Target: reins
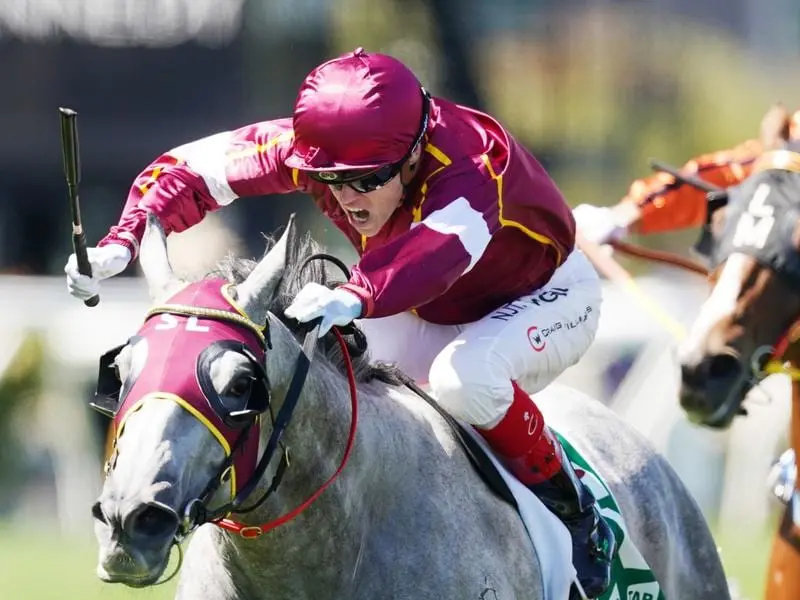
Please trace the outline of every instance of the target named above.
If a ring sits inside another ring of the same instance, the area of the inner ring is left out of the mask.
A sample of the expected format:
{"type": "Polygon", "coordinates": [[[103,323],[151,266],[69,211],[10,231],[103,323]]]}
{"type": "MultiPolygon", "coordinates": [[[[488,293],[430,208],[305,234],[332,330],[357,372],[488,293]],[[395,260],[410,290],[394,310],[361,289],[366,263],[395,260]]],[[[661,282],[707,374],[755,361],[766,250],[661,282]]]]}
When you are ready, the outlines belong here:
{"type": "MultiPolygon", "coordinates": [[[[292,520],[312,505],[320,496],[339,476],[349,460],[356,435],[358,406],[355,376],[346,343],[337,327],[332,330],[342,351],[351,399],[351,421],[343,455],[338,468],[319,488],[297,507],[277,518],[260,525],[245,525],[230,518],[219,518],[211,522],[223,529],[237,534],[246,539],[254,539],[292,520]]],[[[291,394],[294,385],[303,386],[294,382],[299,380],[296,374],[287,396],[296,399],[291,405],[286,401],[279,412],[274,427],[280,431],[276,439],[279,439],[290,419],[300,394],[291,394]]],[[[278,487],[274,482],[257,503],[247,509],[233,512],[248,512],[256,508],[278,487]]],[[[250,482],[254,488],[262,476],[264,468],[254,474],[250,482]]],[[[307,334],[306,341],[313,335],[315,344],[318,324],[307,334]]],[[[303,354],[309,355],[309,367],[312,354],[306,354],[308,349],[304,348],[303,354]]]]}
{"type": "MultiPolygon", "coordinates": [[[[321,318],[306,324],[307,330],[289,387],[284,402],[273,423],[273,430],[264,452],[266,460],[262,459],[250,480],[242,491],[233,502],[231,507],[223,507],[224,512],[243,513],[251,512],[259,506],[276,490],[289,463],[287,451],[285,460],[279,465],[276,475],[266,492],[252,505],[245,508],[241,506],[245,499],[254,492],[264,474],[272,456],[276,450],[297,406],[314,354],[321,318]],[[237,506],[237,501],[241,496],[241,500],[237,506]]],[[[349,460],[356,435],[358,406],[356,381],[351,358],[345,341],[340,329],[335,327],[332,331],[340,348],[345,367],[351,402],[351,421],[347,439],[341,461],[337,469],[320,487],[298,506],[281,516],[259,525],[247,525],[225,516],[213,518],[209,521],[223,529],[233,532],[246,539],[254,539],[292,520],[310,507],[339,476],[349,460]]],[[[331,255],[323,253],[316,253],[306,258],[299,270],[299,275],[314,260],[328,261],[334,264],[349,277],[349,270],[341,260],[331,255]]]]}
{"type": "MultiPolygon", "coordinates": [[[[642,291],[631,274],[620,264],[597,245],[578,234],[577,244],[601,275],[618,285],[632,295],[647,312],[677,339],[685,338],[685,328],[667,313],[642,291]]],[[[800,340],[800,319],[791,326],[774,347],[768,346],[759,348],[751,358],[751,366],[756,377],[762,379],[768,375],[780,373],[788,375],[792,381],[800,381],[800,369],[781,361],[790,345],[800,340]]],[[[706,277],[710,276],[710,271],[704,266],[690,259],[671,252],[649,249],[629,242],[616,241],[609,243],[614,250],[635,258],[671,266],[706,277]]],[[[709,202],[719,202],[725,199],[727,194],[726,190],[709,183],[696,176],[682,173],[676,168],[656,160],[651,160],[650,165],[654,170],[670,173],[680,184],[687,184],[706,192],[709,202]]]]}

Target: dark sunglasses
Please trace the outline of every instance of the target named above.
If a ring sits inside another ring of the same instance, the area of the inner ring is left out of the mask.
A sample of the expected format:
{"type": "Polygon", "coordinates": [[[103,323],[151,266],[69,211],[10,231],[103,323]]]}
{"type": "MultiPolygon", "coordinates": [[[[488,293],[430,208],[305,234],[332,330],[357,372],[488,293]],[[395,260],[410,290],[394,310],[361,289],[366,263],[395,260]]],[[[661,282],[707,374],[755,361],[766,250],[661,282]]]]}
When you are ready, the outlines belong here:
{"type": "Polygon", "coordinates": [[[421,87],[423,98],[423,109],[419,131],[414,141],[403,157],[397,162],[382,166],[372,170],[349,170],[314,172],[310,171],[306,172],[311,179],[324,184],[336,186],[347,185],[357,192],[363,194],[375,191],[385,185],[398,174],[415,149],[421,142],[425,134],[429,120],[430,97],[425,89],[421,87]]]}

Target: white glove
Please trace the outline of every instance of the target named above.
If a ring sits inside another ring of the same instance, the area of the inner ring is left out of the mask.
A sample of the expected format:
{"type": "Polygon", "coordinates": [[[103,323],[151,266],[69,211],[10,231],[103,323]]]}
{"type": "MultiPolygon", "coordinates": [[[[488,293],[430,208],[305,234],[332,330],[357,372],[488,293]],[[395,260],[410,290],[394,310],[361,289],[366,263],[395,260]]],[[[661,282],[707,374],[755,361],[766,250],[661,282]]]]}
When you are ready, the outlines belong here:
{"type": "Polygon", "coordinates": [[[79,299],[84,300],[99,294],[99,281],[121,273],[131,261],[131,252],[127,247],[120,244],[110,244],[100,247],[92,247],[87,249],[88,258],[92,268],[92,278],[81,274],[78,270],[77,259],[75,254],[70,255],[64,269],[67,276],[67,287],[70,294],[79,299]]]}
{"type": "Polygon", "coordinates": [[[573,213],[578,231],[591,242],[601,245],[616,241],[626,236],[628,232],[627,227],[620,224],[613,209],[608,207],[600,207],[588,204],[581,204],[573,209],[573,213]]]}
{"type": "Polygon", "coordinates": [[[363,308],[361,299],[354,294],[340,288],[330,289],[317,283],[311,282],[303,287],[290,305],[285,311],[286,316],[302,322],[308,322],[322,316],[322,320],[319,332],[319,338],[326,334],[333,325],[343,326],[348,324],[361,315],[363,308]]]}

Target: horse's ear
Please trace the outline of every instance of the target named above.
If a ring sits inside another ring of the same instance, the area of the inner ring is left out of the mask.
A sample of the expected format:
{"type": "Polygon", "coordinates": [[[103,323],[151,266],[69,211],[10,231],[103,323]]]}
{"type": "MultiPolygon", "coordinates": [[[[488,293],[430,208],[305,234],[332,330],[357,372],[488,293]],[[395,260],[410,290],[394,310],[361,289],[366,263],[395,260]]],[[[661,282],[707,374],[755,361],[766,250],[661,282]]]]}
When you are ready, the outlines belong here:
{"type": "Polygon", "coordinates": [[[253,322],[260,324],[266,323],[268,307],[279,286],[286,269],[288,256],[296,237],[295,215],[293,213],[281,237],[259,262],[247,278],[237,286],[238,300],[240,305],[253,322]]]}
{"type": "Polygon", "coordinates": [[[149,295],[154,302],[177,290],[181,283],[174,273],[168,257],[166,235],[158,217],[152,212],[148,212],[147,221],[140,248],[139,262],[149,289],[149,295]]]}

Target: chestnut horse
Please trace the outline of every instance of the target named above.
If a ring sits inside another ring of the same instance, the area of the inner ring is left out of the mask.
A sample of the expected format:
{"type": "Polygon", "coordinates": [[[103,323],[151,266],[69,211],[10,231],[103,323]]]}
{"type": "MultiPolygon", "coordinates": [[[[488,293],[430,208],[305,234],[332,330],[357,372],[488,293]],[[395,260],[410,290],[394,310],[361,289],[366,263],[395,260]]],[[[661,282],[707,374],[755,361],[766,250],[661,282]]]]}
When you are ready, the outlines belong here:
{"type": "MultiPolygon", "coordinates": [[[[712,291],[680,349],[681,375],[680,403],[693,421],[719,429],[728,426],[736,415],[743,412],[741,404],[748,391],[769,373],[783,372],[791,376],[793,401],[790,442],[796,454],[800,448],[800,349],[797,321],[800,316],[800,154],[790,145],[763,154],[750,176],[738,186],[729,188],[727,206],[714,212],[705,231],[707,256],[711,266],[712,291]]],[[[771,600],[800,599],[800,493],[796,487],[787,504],[783,521],[774,542],[768,577],[766,599],[771,600]]]]}
{"type": "MultiPolygon", "coordinates": [[[[770,373],[787,374],[791,380],[792,402],[789,437],[790,447],[771,474],[777,495],[787,505],[775,536],[767,579],[765,600],[795,600],[800,598],[800,478],[796,477],[795,457],[800,456],[800,140],[790,138],[790,115],[780,103],[769,110],[761,122],[760,141],[764,151],[746,181],[725,190],[654,160],[651,167],[672,174],[676,180],[708,192],[707,221],[693,251],[705,260],[707,266],[671,253],[646,249],[624,242],[612,242],[616,250],[636,258],[665,263],[708,276],[712,291],[680,348],[681,376],[680,403],[692,421],[716,429],[728,427],[736,416],[747,414],[743,402],[749,391],[770,373]]],[[[579,244],[602,274],[641,296],[632,277],[609,256],[579,235],[579,244]]],[[[642,305],[667,326],[676,325],[648,301],[642,305]]]]}

